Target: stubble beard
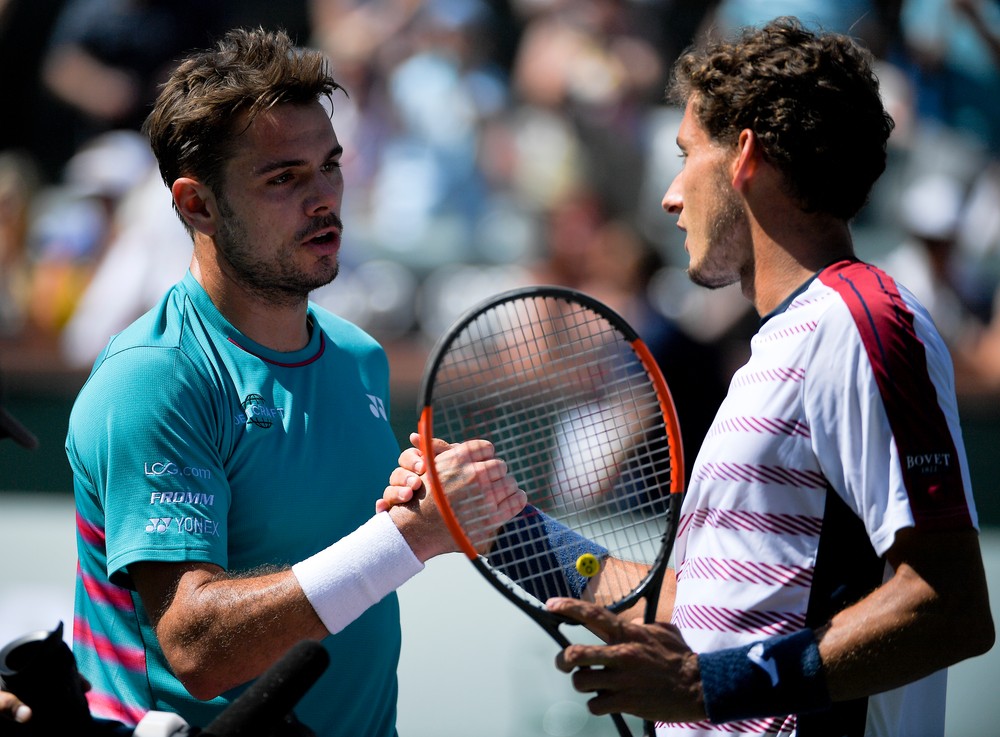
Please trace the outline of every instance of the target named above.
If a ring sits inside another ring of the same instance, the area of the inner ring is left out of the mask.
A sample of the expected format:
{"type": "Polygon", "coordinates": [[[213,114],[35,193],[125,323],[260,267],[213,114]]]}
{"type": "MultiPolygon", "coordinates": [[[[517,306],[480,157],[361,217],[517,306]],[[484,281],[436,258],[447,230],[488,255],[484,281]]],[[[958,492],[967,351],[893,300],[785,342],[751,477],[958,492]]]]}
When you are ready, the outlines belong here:
{"type": "MultiPolygon", "coordinates": [[[[223,197],[217,199],[222,217],[215,239],[221,256],[230,266],[233,277],[248,292],[260,301],[277,306],[295,306],[306,300],[311,292],[333,281],[339,273],[339,262],[335,255],[323,256],[320,261],[324,268],[314,274],[307,274],[294,267],[294,247],[282,249],[278,256],[270,260],[259,259],[255,254],[244,221],[235,214],[223,197]]],[[[342,227],[339,218],[333,213],[322,218],[318,218],[294,238],[294,244],[300,243],[310,232],[332,226],[342,227]]]]}
{"type": "Polygon", "coordinates": [[[715,218],[711,222],[706,238],[705,250],[700,262],[690,264],[687,272],[690,280],[697,285],[711,289],[718,289],[739,282],[745,270],[752,267],[752,262],[746,255],[750,240],[748,219],[738,200],[731,191],[719,183],[718,192],[721,203],[715,218]]]}

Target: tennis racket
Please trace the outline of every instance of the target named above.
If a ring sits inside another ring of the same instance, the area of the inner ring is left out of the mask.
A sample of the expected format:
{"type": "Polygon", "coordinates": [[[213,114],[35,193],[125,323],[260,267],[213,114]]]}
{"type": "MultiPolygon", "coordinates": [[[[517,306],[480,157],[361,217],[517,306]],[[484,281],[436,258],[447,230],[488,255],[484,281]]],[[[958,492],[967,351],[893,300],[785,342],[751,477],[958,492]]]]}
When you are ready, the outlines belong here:
{"type": "MultiPolygon", "coordinates": [[[[684,480],[679,426],[670,392],[648,348],[621,316],[590,296],[566,288],[538,286],[505,291],[468,311],[439,339],[426,364],[418,404],[420,441],[425,452],[431,491],[457,544],[485,579],[565,647],[571,643],[559,628],[568,621],[546,610],[543,603],[552,596],[572,596],[600,602],[617,613],[645,601],[645,622],[653,621],[675,534],[684,480]],[[488,439],[528,497],[528,506],[484,544],[481,535],[484,505],[475,493],[452,499],[444,494],[434,460],[434,437],[451,442],[488,439]]],[[[632,737],[620,714],[612,717],[622,737],[632,737]]],[[[653,724],[646,722],[645,734],[653,735],[653,724]]]]}

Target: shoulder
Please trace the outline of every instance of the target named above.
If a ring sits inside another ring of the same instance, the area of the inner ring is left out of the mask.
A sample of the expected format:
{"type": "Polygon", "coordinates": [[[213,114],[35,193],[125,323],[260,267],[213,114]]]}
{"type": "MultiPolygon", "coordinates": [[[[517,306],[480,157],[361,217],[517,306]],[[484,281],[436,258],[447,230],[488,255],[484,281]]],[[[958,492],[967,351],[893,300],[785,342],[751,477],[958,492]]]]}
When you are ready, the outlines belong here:
{"type": "Polygon", "coordinates": [[[316,324],[328,338],[334,347],[359,355],[384,355],[384,349],[376,339],[360,327],[344,318],[338,316],[315,304],[310,304],[310,313],[316,324]]]}
{"type": "Polygon", "coordinates": [[[96,360],[93,368],[79,395],[77,402],[112,403],[126,397],[133,401],[125,403],[168,401],[182,397],[185,393],[203,387],[209,377],[216,373],[210,351],[203,336],[196,335],[200,321],[192,318],[196,311],[183,287],[175,286],[150,310],[112,338],[96,360]]]}
{"type": "Polygon", "coordinates": [[[893,277],[879,267],[859,261],[843,261],[826,268],[818,274],[817,282],[835,295],[848,311],[853,321],[863,333],[905,328],[926,315],[926,311],[912,293],[897,283],[893,277]]]}
{"type": "Polygon", "coordinates": [[[828,310],[823,326],[826,334],[839,333],[844,341],[856,335],[876,370],[887,373],[926,361],[951,363],[946,347],[928,312],[910,291],[895,281],[893,277],[878,267],[859,261],[844,261],[820,271],[817,281],[836,298],[831,302],[839,308],[828,310]]]}

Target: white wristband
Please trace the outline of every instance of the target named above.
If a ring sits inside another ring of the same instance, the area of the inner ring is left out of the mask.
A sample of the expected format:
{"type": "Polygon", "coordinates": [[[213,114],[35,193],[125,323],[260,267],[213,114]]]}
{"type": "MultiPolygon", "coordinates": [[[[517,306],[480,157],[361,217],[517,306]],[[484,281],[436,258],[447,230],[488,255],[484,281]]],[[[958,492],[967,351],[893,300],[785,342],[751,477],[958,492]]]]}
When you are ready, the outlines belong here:
{"type": "Polygon", "coordinates": [[[292,570],[307,598],[330,633],[338,633],[370,607],[400,586],[424,568],[424,564],[416,557],[388,514],[384,512],[376,515],[356,530],[313,556],[292,566],[292,570]]]}
{"type": "Polygon", "coordinates": [[[190,734],[190,727],[186,721],[178,715],[170,712],[150,711],[140,720],[131,737],[184,737],[190,734]]]}

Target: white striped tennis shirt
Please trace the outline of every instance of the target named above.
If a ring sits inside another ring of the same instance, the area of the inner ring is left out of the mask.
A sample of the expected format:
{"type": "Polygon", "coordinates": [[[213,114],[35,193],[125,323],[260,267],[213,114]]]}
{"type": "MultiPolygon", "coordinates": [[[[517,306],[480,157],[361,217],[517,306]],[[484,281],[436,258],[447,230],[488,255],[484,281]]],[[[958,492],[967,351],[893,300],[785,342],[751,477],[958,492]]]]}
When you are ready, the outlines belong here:
{"type": "MultiPolygon", "coordinates": [[[[827,267],[766,319],[751,342],[751,358],[736,374],[697,458],[682,509],[675,554],[678,581],[673,620],[695,652],[708,652],[820,625],[845,606],[863,597],[890,575],[882,559],[900,528],[949,529],[978,526],[958,419],[951,357],[926,311],[885,273],[859,261],[842,261],[827,267]]],[[[826,733],[907,737],[944,734],[945,670],[908,686],[860,701],[838,704],[828,713],[715,724],[657,724],[657,735],[777,734],[804,737],[826,733]]]]}

